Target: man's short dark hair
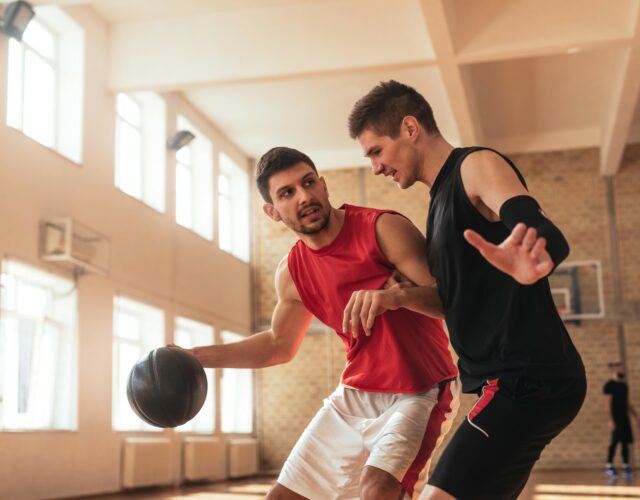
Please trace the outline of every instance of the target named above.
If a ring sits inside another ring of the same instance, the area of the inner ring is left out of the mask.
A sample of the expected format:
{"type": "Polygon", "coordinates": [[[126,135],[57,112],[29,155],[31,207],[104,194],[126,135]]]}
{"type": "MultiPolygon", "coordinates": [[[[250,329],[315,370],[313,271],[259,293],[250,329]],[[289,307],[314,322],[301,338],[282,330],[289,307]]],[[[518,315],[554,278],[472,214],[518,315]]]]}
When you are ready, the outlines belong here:
{"type": "Polygon", "coordinates": [[[286,147],[275,147],[266,152],[260,159],[257,165],[256,178],[258,189],[264,200],[269,203],[274,203],[269,193],[269,181],[272,175],[276,173],[290,168],[299,163],[304,163],[308,165],[317,173],[317,169],[311,159],[305,154],[295,149],[286,147]]]}
{"type": "Polygon", "coordinates": [[[350,137],[355,140],[363,131],[370,129],[379,135],[395,138],[399,134],[402,121],[406,116],[414,116],[429,134],[440,134],[439,130],[435,121],[431,107],[424,97],[413,88],[393,80],[381,82],[366,95],[356,102],[349,116],[348,122],[350,137]]]}

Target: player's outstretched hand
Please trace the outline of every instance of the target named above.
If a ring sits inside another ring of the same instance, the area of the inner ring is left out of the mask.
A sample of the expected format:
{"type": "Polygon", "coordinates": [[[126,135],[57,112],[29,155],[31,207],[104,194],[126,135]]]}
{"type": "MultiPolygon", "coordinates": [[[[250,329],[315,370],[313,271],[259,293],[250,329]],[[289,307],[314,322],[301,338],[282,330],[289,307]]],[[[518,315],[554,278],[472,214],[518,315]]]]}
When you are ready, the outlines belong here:
{"type": "Polygon", "coordinates": [[[538,237],[536,228],[528,228],[522,223],[516,225],[509,236],[500,245],[495,245],[487,241],[474,230],[465,230],[464,235],[465,239],[480,252],[483,257],[496,268],[509,275],[523,285],[533,284],[550,273],[553,268],[553,262],[545,249],[546,241],[543,237],[538,237]]]}

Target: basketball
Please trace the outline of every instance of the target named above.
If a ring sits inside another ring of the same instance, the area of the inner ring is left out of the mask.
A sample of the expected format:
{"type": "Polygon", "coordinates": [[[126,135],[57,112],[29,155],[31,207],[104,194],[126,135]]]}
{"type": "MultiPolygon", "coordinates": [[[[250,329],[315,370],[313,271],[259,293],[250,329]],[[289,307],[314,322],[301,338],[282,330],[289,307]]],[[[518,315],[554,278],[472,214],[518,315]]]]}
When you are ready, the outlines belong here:
{"type": "Polygon", "coordinates": [[[207,392],[207,381],[203,367],[191,354],[177,348],[162,347],[153,350],[134,365],[129,376],[127,386],[127,394],[130,406],[141,419],[154,426],[164,428],[180,426],[192,419],[200,410],[205,400],[207,392]]]}

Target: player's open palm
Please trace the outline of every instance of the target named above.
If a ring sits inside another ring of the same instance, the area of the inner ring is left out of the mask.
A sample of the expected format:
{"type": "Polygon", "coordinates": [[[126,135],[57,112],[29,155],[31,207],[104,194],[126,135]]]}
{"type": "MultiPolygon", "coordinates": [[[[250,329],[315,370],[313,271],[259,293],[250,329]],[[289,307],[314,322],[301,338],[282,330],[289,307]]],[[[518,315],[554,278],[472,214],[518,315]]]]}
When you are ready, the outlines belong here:
{"type": "Polygon", "coordinates": [[[500,245],[495,245],[487,241],[474,230],[465,230],[464,235],[465,239],[480,252],[483,257],[496,268],[511,276],[520,283],[526,285],[533,284],[550,273],[553,268],[553,262],[545,249],[546,239],[537,236],[537,231],[533,228],[528,228],[521,223],[516,225],[509,236],[500,245]]]}

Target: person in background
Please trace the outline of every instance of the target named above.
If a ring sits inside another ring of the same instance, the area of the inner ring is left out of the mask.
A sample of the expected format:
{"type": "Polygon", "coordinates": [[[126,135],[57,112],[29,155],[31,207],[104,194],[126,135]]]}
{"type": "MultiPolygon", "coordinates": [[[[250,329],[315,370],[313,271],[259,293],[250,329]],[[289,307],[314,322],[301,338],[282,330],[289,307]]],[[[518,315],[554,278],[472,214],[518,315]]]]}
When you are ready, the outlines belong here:
{"type": "Polygon", "coordinates": [[[628,392],[628,386],[625,380],[625,372],[624,365],[620,362],[609,363],[612,374],[611,378],[603,387],[606,409],[609,419],[609,426],[611,430],[611,441],[609,447],[605,474],[610,477],[616,478],[618,474],[616,469],[613,465],[614,458],[617,447],[620,443],[623,462],[623,474],[625,478],[631,478],[632,474],[629,458],[629,446],[633,441],[633,433],[630,418],[631,414],[637,421],[637,415],[633,406],[629,401],[628,392]]]}

